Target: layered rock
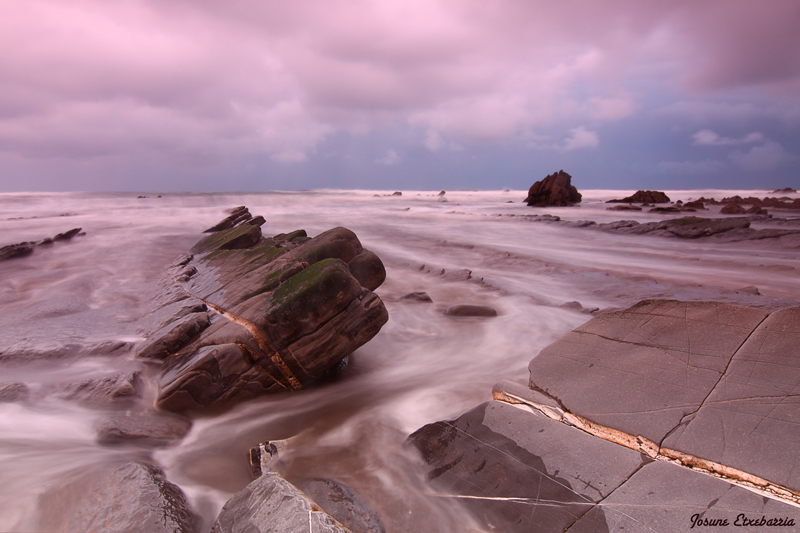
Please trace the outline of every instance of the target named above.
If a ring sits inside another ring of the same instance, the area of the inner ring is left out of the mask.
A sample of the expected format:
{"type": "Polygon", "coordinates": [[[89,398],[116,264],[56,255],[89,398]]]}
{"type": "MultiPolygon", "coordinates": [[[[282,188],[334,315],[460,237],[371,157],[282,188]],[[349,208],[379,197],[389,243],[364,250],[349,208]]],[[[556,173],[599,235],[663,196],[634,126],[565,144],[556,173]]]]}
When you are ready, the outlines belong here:
{"type": "Polygon", "coordinates": [[[138,357],[164,361],[159,381],[158,407],[172,411],[216,409],[266,393],[297,390],[313,382],[378,333],[389,317],[382,302],[372,291],[385,280],[385,271],[379,257],[363,248],[354,233],[344,228],[335,228],[310,239],[303,230],[262,238],[260,225],[247,223],[252,219],[240,207],[222,225],[238,220],[233,227],[214,231],[191,248],[194,255],[181,258],[172,267],[161,291],[148,328],[153,332],[139,351],[138,357]],[[212,311],[202,311],[203,304],[212,311]]]}
{"type": "Polygon", "coordinates": [[[659,191],[645,190],[638,190],[637,192],[630,196],[620,199],[615,199],[607,201],[607,203],[645,203],[649,204],[662,203],[669,203],[670,201],[669,197],[663,192],[659,191]]]}
{"type": "Polygon", "coordinates": [[[543,180],[535,182],[528,191],[528,195],[525,201],[528,206],[542,207],[553,206],[571,206],[577,203],[581,202],[582,197],[576,188],[571,183],[571,176],[562,170],[558,172],[547,176],[543,180]]]}
{"type": "Polygon", "coordinates": [[[796,466],[800,452],[800,405],[795,398],[800,379],[800,308],[789,308],[771,313],[758,309],[714,302],[651,301],[644,301],[626,310],[601,314],[548,347],[531,361],[529,386],[506,381],[495,386],[492,400],[453,420],[429,424],[408,439],[420,452],[435,490],[443,497],[456,497],[484,526],[505,531],[579,532],[652,530],[674,531],[714,525],[791,528],[800,524],[800,475],[796,466]]]}

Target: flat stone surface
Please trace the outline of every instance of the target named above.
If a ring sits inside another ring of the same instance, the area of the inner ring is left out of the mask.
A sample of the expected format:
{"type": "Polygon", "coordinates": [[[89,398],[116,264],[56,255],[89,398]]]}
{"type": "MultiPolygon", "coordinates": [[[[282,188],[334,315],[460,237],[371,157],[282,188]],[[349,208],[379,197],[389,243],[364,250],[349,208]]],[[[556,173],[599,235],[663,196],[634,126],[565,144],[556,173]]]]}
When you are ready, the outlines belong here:
{"type": "Polygon", "coordinates": [[[800,364],[800,307],[793,307],[773,312],[757,329],[734,356],[723,378],[694,417],[665,440],[664,446],[736,468],[788,487],[800,491],[800,364]]]}
{"type": "Polygon", "coordinates": [[[689,414],[696,412],[719,381],[735,352],[768,314],[763,310],[716,302],[682,302],[667,300],[646,300],[626,310],[602,314],[545,348],[529,365],[531,388],[541,390],[558,400],[568,411],[635,436],[641,435],[659,443],[689,414]]]}
{"type": "Polygon", "coordinates": [[[439,422],[425,426],[410,436],[408,441],[419,449],[430,469],[428,475],[432,485],[444,497],[455,497],[489,530],[509,532],[520,531],[563,531],[624,482],[638,468],[650,459],[634,451],[594,437],[574,428],[502,402],[490,401],[479,406],[455,420],[439,422]]]}
{"type": "Polygon", "coordinates": [[[317,504],[327,513],[353,533],[385,533],[385,529],[379,515],[353,490],[345,485],[329,479],[306,479],[296,484],[297,488],[317,504]]]}
{"type": "Polygon", "coordinates": [[[797,531],[800,526],[800,508],[760,495],[717,478],[701,474],[667,462],[657,461],[646,465],[599,505],[592,509],[578,522],[568,529],[568,533],[593,533],[606,530],[610,533],[699,531],[708,532],[743,531],[749,532],[768,531],[797,531]],[[793,521],[794,527],[767,526],[767,520],[782,520],[786,523],[793,521]],[[744,526],[745,520],[760,520],[764,516],[764,525],[744,526]],[[728,525],[708,525],[723,520],[727,520],[728,525]]]}
{"type": "Polygon", "coordinates": [[[249,484],[246,488],[234,495],[224,506],[217,518],[211,533],[350,533],[294,486],[277,474],[268,472],[249,484]]]}

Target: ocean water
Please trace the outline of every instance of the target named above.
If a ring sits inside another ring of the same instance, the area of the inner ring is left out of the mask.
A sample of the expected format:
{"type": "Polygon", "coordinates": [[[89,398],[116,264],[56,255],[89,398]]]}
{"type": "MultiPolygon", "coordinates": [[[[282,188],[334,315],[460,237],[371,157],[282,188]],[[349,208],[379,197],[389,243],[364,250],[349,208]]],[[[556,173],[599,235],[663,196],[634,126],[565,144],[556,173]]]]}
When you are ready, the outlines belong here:
{"type": "MultiPolygon", "coordinates": [[[[42,512],[38,496],[61,483],[65,474],[103,461],[145,460],[158,464],[185,493],[202,522],[200,531],[208,531],[225,500],[250,482],[246,451],[264,440],[291,439],[284,458],[287,478],[330,477],[353,487],[380,513],[389,531],[466,531],[475,526],[451,499],[433,496],[426,486],[413,452],[402,446],[407,435],[427,423],[454,417],[490,398],[492,384],[504,379],[527,383],[527,363],[544,347],[593,316],[561,305],[577,301],[585,308],[624,308],[646,298],[724,301],[775,309],[800,301],[799,251],[779,248],[764,242],[721,243],[616,234],[530,221],[520,215],[549,213],[567,220],[662,220],[666,214],[607,212],[604,201],[633,191],[583,191],[584,201],[579,207],[536,209],[523,205],[525,191],[448,191],[442,202],[435,191],[403,191],[403,196],[387,196],[391,191],[331,191],[212,194],[134,193],[0,193],[0,246],[29,240],[38,241],[79,226],[87,234],[35,250],[31,256],[0,262],[0,383],[25,382],[30,392],[26,400],[0,403],[0,531],[34,531],[42,512]],[[202,232],[240,204],[267,218],[262,232],[271,235],[302,228],[312,236],[335,226],[348,227],[386,263],[387,281],[376,291],[389,310],[390,320],[372,341],[356,352],[341,378],[306,391],[249,401],[221,415],[198,418],[184,440],[167,448],[98,445],[94,426],[109,412],[65,399],[64,388],[90,378],[144,369],[143,404],[153,403],[149,374],[127,348],[112,356],[42,357],[61,347],[123,341],[136,346],[137,325],[165,267],[200,238],[202,232]],[[494,319],[454,319],[443,316],[444,308],[455,303],[488,304],[500,313],[494,319]],[[427,291],[434,304],[399,303],[397,298],[412,291],[427,291]]],[[[667,191],[672,200],[739,195],[764,197],[769,191],[667,191]]],[[[718,216],[714,210],[699,216],[718,216]]]]}

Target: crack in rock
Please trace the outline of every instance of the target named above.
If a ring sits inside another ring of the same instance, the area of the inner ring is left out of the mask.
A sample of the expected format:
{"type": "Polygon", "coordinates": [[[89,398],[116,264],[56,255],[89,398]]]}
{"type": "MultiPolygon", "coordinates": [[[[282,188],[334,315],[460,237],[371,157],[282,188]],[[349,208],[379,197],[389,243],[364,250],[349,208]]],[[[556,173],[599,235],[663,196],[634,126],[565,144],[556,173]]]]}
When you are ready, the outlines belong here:
{"type": "MultiPolygon", "coordinates": [[[[492,398],[530,412],[535,412],[562,423],[573,426],[596,437],[615,443],[643,454],[656,460],[668,461],[693,470],[711,475],[778,500],[800,506],[800,493],[791,489],[741,470],[678,451],[663,447],[642,436],[634,436],[616,429],[604,426],[553,405],[547,405],[524,398],[507,391],[495,390],[492,398]]],[[[547,395],[549,399],[556,400],[547,395]]]]}

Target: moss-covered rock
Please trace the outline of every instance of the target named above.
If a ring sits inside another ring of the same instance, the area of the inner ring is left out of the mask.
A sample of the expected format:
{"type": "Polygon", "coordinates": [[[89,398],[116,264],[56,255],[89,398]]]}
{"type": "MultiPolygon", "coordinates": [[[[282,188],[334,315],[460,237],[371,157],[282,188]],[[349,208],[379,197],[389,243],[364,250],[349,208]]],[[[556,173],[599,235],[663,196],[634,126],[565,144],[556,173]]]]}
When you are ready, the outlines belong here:
{"type": "MultiPolygon", "coordinates": [[[[302,229],[263,239],[259,226],[244,221],[234,227],[217,231],[201,240],[192,249],[195,257],[171,270],[173,285],[170,289],[205,303],[214,314],[207,329],[177,348],[171,344],[164,360],[157,403],[160,408],[173,411],[218,409],[265,393],[299,389],[312,383],[329,369],[376,335],[389,318],[382,302],[372,291],[385,280],[385,269],[377,255],[364,249],[353,231],[338,227],[310,239],[302,229]],[[188,268],[194,269],[191,276],[178,275],[188,268]]],[[[162,344],[158,339],[148,339],[147,345],[162,344]]],[[[161,330],[171,331],[168,323],[161,330]]]]}

